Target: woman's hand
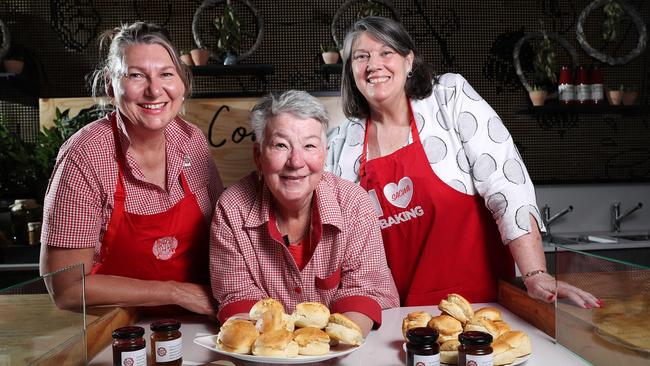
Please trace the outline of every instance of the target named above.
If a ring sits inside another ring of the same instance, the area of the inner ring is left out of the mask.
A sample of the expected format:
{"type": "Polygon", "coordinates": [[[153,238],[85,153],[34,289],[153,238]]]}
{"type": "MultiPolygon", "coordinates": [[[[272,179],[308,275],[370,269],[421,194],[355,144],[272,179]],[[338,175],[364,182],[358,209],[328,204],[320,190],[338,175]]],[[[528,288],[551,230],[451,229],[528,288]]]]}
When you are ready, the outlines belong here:
{"type": "Polygon", "coordinates": [[[601,306],[602,302],[590,293],[569,284],[563,281],[556,281],[556,279],[547,273],[539,273],[523,280],[529,296],[546,302],[551,302],[555,300],[556,290],[558,298],[568,298],[571,302],[580,307],[588,309],[601,306]]]}
{"type": "Polygon", "coordinates": [[[200,285],[192,283],[172,282],[171,283],[174,288],[173,294],[175,303],[180,306],[186,309],[199,314],[207,315],[211,317],[216,317],[216,308],[213,304],[213,298],[209,286],[205,285],[200,285]]]}

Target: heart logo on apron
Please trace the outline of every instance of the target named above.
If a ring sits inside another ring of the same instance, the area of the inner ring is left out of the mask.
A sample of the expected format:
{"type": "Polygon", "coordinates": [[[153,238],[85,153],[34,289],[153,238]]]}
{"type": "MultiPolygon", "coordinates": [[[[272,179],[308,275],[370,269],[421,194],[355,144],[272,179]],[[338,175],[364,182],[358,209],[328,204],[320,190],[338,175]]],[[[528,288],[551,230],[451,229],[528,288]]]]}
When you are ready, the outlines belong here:
{"type": "Polygon", "coordinates": [[[167,260],[171,258],[175,253],[178,243],[177,238],[173,237],[165,237],[157,239],[154,243],[152,250],[155,257],[160,260],[167,260]]]}
{"type": "Polygon", "coordinates": [[[398,184],[392,183],[386,184],[383,189],[384,196],[392,205],[401,208],[406,208],[410,202],[412,198],[413,194],[413,185],[412,180],[408,177],[403,177],[398,184]]]}

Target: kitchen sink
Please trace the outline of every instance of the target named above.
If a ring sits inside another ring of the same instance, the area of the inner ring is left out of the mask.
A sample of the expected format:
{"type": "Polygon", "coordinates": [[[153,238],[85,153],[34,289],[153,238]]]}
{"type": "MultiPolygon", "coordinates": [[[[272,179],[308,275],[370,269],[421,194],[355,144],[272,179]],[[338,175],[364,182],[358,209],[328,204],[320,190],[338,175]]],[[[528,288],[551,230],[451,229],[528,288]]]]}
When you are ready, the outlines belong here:
{"type": "Polygon", "coordinates": [[[616,233],[618,234],[613,234],[610,236],[617,238],[634,241],[650,241],[650,234],[646,233],[636,234],[620,234],[616,233]]]}
{"type": "Polygon", "coordinates": [[[569,234],[557,234],[552,236],[549,241],[559,244],[563,244],[567,245],[574,244],[615,244],[636,242],[634,243],[650,241],[650,233],[646,232],[640,233],[591,233],[569,234]]]}
{"type": "Polygon", "coordinates": [[[613,238],[605,236],[599,235],[580,234],[578,235],[566,235],[568,236],[562,235],[554,236],[553,239],[563,239],[570,242],[582,244],[601,243],[616,243],[618,242],[617,238],[613,238]]]}

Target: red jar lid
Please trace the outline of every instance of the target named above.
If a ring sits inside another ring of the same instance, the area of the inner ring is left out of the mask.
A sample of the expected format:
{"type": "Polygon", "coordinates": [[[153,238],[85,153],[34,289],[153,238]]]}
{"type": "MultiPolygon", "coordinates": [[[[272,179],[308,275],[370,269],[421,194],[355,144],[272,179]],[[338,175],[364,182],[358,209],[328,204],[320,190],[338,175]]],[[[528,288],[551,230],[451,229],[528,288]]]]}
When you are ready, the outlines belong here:
{"type": "Polygon", "coordinates": [[[406,335],[407,340],[412,343],[417,344],[428,344],[435,343],[437,340],[439,335],[436,330],[428,327],[418,327],[407,330],[406,335]]]}
{"type": "Polygon", "coordinates": [[[486,346],[492,344],[492,336],[488,333],[477,331],[467,331],[459,334],[458,339],[461,344],[479,346],[484,345],[486,346]]]}

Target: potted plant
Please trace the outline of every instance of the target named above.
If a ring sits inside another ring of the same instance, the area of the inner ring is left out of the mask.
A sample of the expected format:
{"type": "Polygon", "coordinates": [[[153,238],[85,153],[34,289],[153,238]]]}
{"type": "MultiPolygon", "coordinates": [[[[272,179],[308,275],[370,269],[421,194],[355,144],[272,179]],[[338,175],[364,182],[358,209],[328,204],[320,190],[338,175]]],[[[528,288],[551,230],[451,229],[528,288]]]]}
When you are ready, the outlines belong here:
{"type": "Polygon", "coordinates": [[[544,87],[536,84],[534,84],[531,88],[533,89],[529,92],[529,96],[533,106],[542,106],[545,104],[545,100],[548,94],[544,87]]]}
{"type": "Polygon", "coordinates": [[[199,47],[201,48],[196,48],[191,50],[190,53],[193,64],[197,66],[202,66],[207,64],[210,54],[209,50],[203,47],[199,47]]]}
{"type": "Polygon", "coordinates": [[[213,23],[216,30],[217,47],[223,55],[224,65],[231,65],[236,63],[237,50],[239,50],[242,38],[239,19],[234,8],[231,4],[231,0],[227,0],[224,7],[224,11],[220,16],[216,17],[213,23]]]}
{"type": "Polygon", "coordinates": [[[17,74],[15,75],[21,74],[24,68],[24,58],[22,53],[19,49],[13,48],[9,50],[9,51],[5,57],[2,61],[5,72],[10,73],[17,74]]]}
{"type": "Polygon", "coordinates": [[[638,91],[636,87],[632,86],[624,87],[622,99],[623,105],[634,105],[638,96],[638,91]]]}
{"type": "Polygon", "coordinates": [[[187,50],[181,50],[180,53],[180,58],[183,63],[189,66],[195,65],[194,64],[191,56],[187,50]]]}
{"type": "Polygon", "coordinates": [[[617,106],[621,104],[623,98],[624,86],[625,85],[621,85],[616,89],[609,89],[607,92],[607,98],[610,105],[617,106]]]}
{"type": "Polygon", "coordinates": [[[321,47],[322,57],[325,64],[334,64],[338,63],[340,54],[339,55],[339,51],[338,47],[334,46],[324,47],[321,44],[320,49],[321,47]]]}

